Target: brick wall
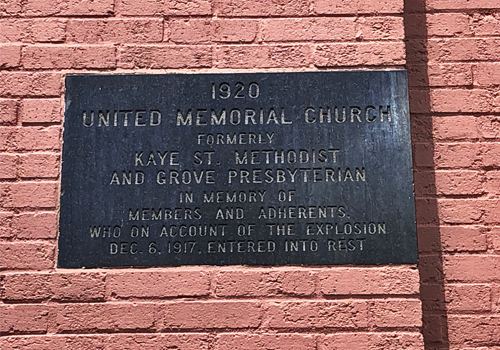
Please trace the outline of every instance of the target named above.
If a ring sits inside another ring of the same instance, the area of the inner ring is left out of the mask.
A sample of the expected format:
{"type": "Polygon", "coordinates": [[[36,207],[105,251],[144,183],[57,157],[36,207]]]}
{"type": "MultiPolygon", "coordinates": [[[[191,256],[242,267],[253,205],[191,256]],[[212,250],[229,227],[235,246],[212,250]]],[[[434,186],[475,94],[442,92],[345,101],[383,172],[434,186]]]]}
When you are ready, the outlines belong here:
{"type": "Polygon", "coordinates": [[[500,345],[500,225],[499,169],[500,149],[499,94],[500,62],[500,6],[497,0],[311,0],[272,1],[196,0],[100,0],[94,1],[0,0],[0,349],[295,349],[424,349],[450,349],[485,349],[500,345]],[[414,160],[420,259],[419,270],[412,266],[358,267],[281,267],[271,268],[225,267],[198,267],[135,269],[69,270],[55,269],[64,78],[65,73],[166,72],[249,70],[289,70],[405,68],[410,74],[414,160]]]}

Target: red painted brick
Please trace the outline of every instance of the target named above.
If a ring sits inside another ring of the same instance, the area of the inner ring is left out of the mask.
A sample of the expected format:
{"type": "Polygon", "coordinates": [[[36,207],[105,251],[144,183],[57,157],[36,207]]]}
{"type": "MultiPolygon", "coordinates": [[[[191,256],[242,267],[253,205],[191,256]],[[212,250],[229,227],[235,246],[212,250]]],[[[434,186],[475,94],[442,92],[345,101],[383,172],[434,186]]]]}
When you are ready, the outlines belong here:
{"type": "Polygon", "coordinates": [[[168,25],[170,32],[170,39],[172,42],[184,44],[194,44],[207,43],[211,42],[212,38],[211,20],[203,18],[201,19],[192,18],[186,19],[174,19],[169,20],[168,25]]]}
{"type": "Polygon", "coordinates": [[[162,1],[156,0],[117,0],[115,5],[118,13],[128,16],[155,15],[184,15],[182,16],[191,15],[210,15],[212,12],[211,0],[192,0],[184,2],[173,0],[166,0],[162,1]]]}
{"type": "Polygon", "coordinates": [[[23,123],[57,123],[61,121],[62,107],[60,99],[26,99],[21,102],[20,118],[23,123]]]}
{"type": "Polygon", "coordinates": [[[428,255],[427,254],[419,256],[419,270],[421,278],[422,283],[442,283],[443,277],[442,258],[440,254],[436,254],[428,255]]]}
{"type": "Polygon", "coordinates": [[[6,208],[55,208],[58,201],[58,182],[18,182],[16,183],[8,183],[0,184],[0,189],[1,207],[6,208]]]}
{"type": "Polygon", "coordinates": [[[407,62],[415,64],[427,64],[428,60],[427,53],[427,41],[424,39],[413,39],[411,38],[407,40],[407,62]]]}
{"type": "Polygon", "coordinates": [[[432,132],[433,138],[440,140],[457,140],[476,139],[480,137],[478,123],[479,125],[479,118],[472,116],[461,115],[459,116],[435,117],[432,118],[432,124],[433,128],[432,132]],[[464,127],[465,124],[468,127],[464,127]]]}
{"type": "MultiPolygon", "coordinates": [[[[30,33],[30,29],[32,25],[32,20],[27,19],[13,18],[0,18],[0,42],[7,43],[20,42],[29,41],[30,33]]],[[[1,7],[1,1],[0,6],[1,7]]],[[[1,8],[0,12],[1,14],[1,8]]]]}
{"type": "Polygon", "coordinates": [[[66,26],[66,20],[62,19],[43,18],[41,19],[34,19],[30,28],[30,32],[31,36],[35,42],[47,42],[54,43],[61,42],[65,41],[66,35],[65,36],[66,26]]]}
{"type": "Polygon", "coordinates": [[[21,45],[5,44],[0,44],[0,69],[15,68],[20,66],[21,58],[21,45]]]}
{"type": "Polygon", "coordinates": [[[42,0],[27,0],[24,6],[26,13],[31,16],[95,16],[109,15],[113,13],[113,0],[88,1],[72,0],[57,2],[49,2],[42,0]]]}
{"type": "Polygon", "coordinates": [[[42,243],[38,242],[34,243],[16,242],[14,243],[0,243],[0,270],[43,270],[53,268],[55,259],[54,244],[42,243]]]}
{"type": "Polygon", "coordinates": [[[482,283],[500,281],[500,277],[498,274],[498,270],[500,267],[500,256],[496,255],[475,254],[473,255],[461,255],[445,256],[443,264],[446,280],[451,281],[471,283],[482,283]]]}
{"type": "Polygon", "coordinates": [[[60,159],[59,153],[31,153],[20,155],[19,176],[24,179],[43,178],[55,178],[59,177],[60,159]]]}
{"type": "Polygon", "coordinates": [[[500,62],[478,62],[474,67],[474,84],[481,86],[496,85],[500,84],[500,62]]]}
{"type": "Polygon", "coordinates": [[[258,27],[258,23],[256,20],[230,19],[217,19],[212,22],[212,26],[213,34],[214,41],[227,43],[231,42],[235,43],[252,42],[254,41],[257,35],[258,27]]]}
{"type": "Polygon", "coordinates": [[[498,1],[494,0],[427,0],[426,2],[428,10],[447,10],[456,9],[460,10],[469,9],[499,9],[500,7],[498,1]]]}
{"type": "Polygon", "coordinates": [[[477,171],[460,170],[458,171],[438,171],[434,172],[436,188],[436,194],[441,195],[479,195],[484,193],[485,191],[483,187],[484,177],[477,171]]]}
{"type": "Polygon", "coordinates": [[[30,305],[22,304],[16,305],[0,305],[0,313],[3,317],[0,317],[0,333],[5,334],[28,333],[46,333],[48,329],[49,317],[52,307],[47,305],[40,305],[34,304],[30,305]]]}
{"type": "Polygon", "coordinates": [[[17,176],[17,171],[18,155],[5,153],[0,153],[0,180],[11,179],[15,179],[17,176]]]}
{"type": "Polygon", "coordinates": [[[485,212],[484,205],[485,207],[485,202],[472,199],[438,199],[438,205],[440,220],[445,223],[456,224],[474,224],[480,222],[485,212]]]}
{"type": "Polygon", "coordinates": [[[114,302],[112,303],[97,303],[75,304],[59,304],[56,313],[56,325],[57,331],[61,333],[76,332],[117,331],[144,331],[154,329],[157,305],[153,303],[122,303],[114,302]]]}
{"type": "Polygon", "coordinates": [[[76,273],[62,273],[52,274],[50,277],[51,298],[55,300],[64,301],[91,301],[104,300],[106,292],[105,283],[105,273],[84,273],[78,272],[76,273]]]}
{"type": "Polygon", "coordinates": [[[449,338],[451,343],[463,346],[466,345],[498,345],[498,341],[500,338],[500,316],[478,315],[463,316],[459,315],[449,315],[448,318],[449,338]]]}
{"type": "Polygon", "coordinates": [[[368,317],[368,305],[365,301],[353,300],[327,301],[311,301],[297,301],[275,302],[270,304],[267,311],[266,323],[271,328],[280,329],[284,328],[305,329],[328,328],[351,329],[366,327],[370,324],[368,317]]]}
{"type": "Polygon", "coordinates": [[[58,216],[56,212],[36,212],[32,213],[22,213],[13,217],[12,224],[13,229],[16,233],[16,237],[20,239],[55,239],[57,235],[58,216]]]}
{"type": "Polygon", "coordinates": [[[208,334],[193,333],[181,334],[177,334],[135,334],[113,335],[108,339],[105,340],[104,350],[124,349],[151,350],[165,349],[194,350],[208,350],[211,340],[208,334]]]}
{"type": "Polygon", "coordinates": [[[301,16],[310,14],[310,0],[292,0],[284,2],[277,1],[275,2],[271,2],[263,0],[251,0],[243,2],[232,0],[214,0],[214,11],[216,15],[221,16],[237,17],[240,16],[257,16],[261,17],[274,16],[301,16]]]}
{"type": "Polygon", "coordinates": [[[321,286],[321,292],[326,295],[368,295],[381,294],[385,295],[396,294],[418,294],[419,277],[417,268],[403,267],[365,268],[351,267],[338,267],[323,271],[319,274],[321,286]]]}
{"type": "Polygon", "coordinates": [[[365,13],[369,14],[376,13],[403,13],[403,2],[398,0],[384,0],[380,1],[360,0],[349,1],[345,0],[314,0],[315,12],[321,14],[352,14],[365,13]]]}
{"type": "Polygon", "coordinates": [[[50,274],[21,273],[23,274],[8,274],[4,275],[2,281],[1,296],[4,301],[40,301],[49,299],[51,294],[49,280],[50,282],[50,274]]]}
{"type": "Polygon", "coordinates": [[[451,312],[457,312],[461,311],[472,312],[487,312],[491,310],[491,302],[490,298],[491,292],[491,286],[484,284],[448,284],[446,287],[445,297],[446,296],[447,309],[451,312]]]}
{"type": "Polygon", "coordinates": [[[68,21],[66,35],[68,42],[75,42],[87,44],[91,44],[104,42],[117,43],[140,43],[161,42],[163,39],[163,19],[108,19],[104,20],[84,19],[71,19],[68,21]]]}
{"type": "Polygon", "coordinates": [[[116,298],[160,298],[171,297],[194,296],[205,296],[209,294],[210,288],[209,276],[206,272],[198,271],[161,271],[139,272],[128,272],[112,273],[108,274],[106,282],[107,286],[108,294],[116,298]]]}
{"type": "Polygon", "coordinates": [[[241,328],[257,328],[261,322],[263,310],[259,302],[250,301],[208,301],[181,302],[180,301],[164,303],[161,307],[160,326],[162,330],[181,329],[216,329],[220,328],[224,329],[241,328]]]}
{"type": "Polygon", "coordinates": [[[384,65],[401,65],[405,64],[405,46],[403,42],[392,42],[388,43],[382,42],[372,42],[368,43],[338,43],[317,45],[314,55],[314,64],[319,67],[342,66],[361,66],[384,65]]]}
{"type": "Polygon", "coordinates": [[[439,143],[434,146],[434,165],[438,168],[469,168],[480,162],[480,144],[474,143],[460,142],[462,143],[439,143]]]}
{"type": "Polygon", "coordinates": [[[61,126],[55,126],[53,127],[24,127],[20,128],[8,127],[0,127],[0,150],[55,150],[59,150],[61,146],[60,136],[61,126]]]}
{"type": "Polygon", "coordinates": [[[0,211],[0,238],[6,238],[8,239],[14,237],[14,232],[12,228],[12,222],[14,214],[11,212],[0,211]]]}
{"type": "Polygon", "coordinates": [[[494,36],[500,35],[500,17],[498,13],[484,14],[475,13],[473,17],[472,25],[473,31],[476,36],[491,36],[496,35],[494,36]]]}
{"type": "Polygon", "coordinates": [[[0,15],[5,16],[15,15],[20,13],[22,10],[22,5],[19,1],[15,0],[4,0],[0,1],[0,15]]]}
{"type": "Polygon", "coordinates": [[[214,350],[232,350],[236,349],[241,350],[266,350],[270,349],[277,350],[287,350],[291,349],[296,350],[316,350],[316,344],[315,335],[307,334],[259,334],[237,333],[226,333],[216,336],[214,350]]]}
{"type": "Polygon", "coordinates": [[[489,236],[492,243],[492,247],[495,252],[500,251],[500,227],[492,227],[489,232],[488,235],[489,236]]]}
{"type": "Polygon", "coordinates": [[[496,224],[496,225],[500,224],[500,211],[497,209],[500,208],[500,200],[496,199],[491,199],[493,200],[485,200],[483,205],[485,209],[484,221],[488,224],[496,224]]]}
{"type": "Polygon", "coordinates": [[[425,311],[441,312],[446,310],[445,302],[444,289],[442,283],[422,283],[420,287],[420,298],[422,302],[422,308],[425,314],[427,312],[425,311]]]}
{"type": "Polygon", "coordinates": [[[500,197],[500,171],[496,170],[498,171],[488,171],[486,174],[485,189],[488,194],[489,199],[490,198],[496,198],[500,197]]]}
{"type": "Polygon", "coordinates": [[[376,300],[370,308],[371,318],[371,325],[380,328],[405,327],[421,327],[422,321],[421,301],[417,299],[386,299],[384,300],[376,300]]]}
{"type": "Polygon", "coordinates": [[[472,34],[472,30],[469,24],[470,17],[466,14],[460,13],[434,13],[432,14],[427,14],[426,17],[427,31],[427,35],[431,37],[436,36],[436,37],[441,36],[459,36],[470,35],[472,34]]]}
{"type": "Polygon", "coordinates": [[[408,67],[409,86],[414,87],[425,87],[429,86],[436,87],[465,86],[472,85],[473,81],[472,74],[472,64],[466,63],[443,63],[441,64],[433,64],[429,65],[425,64],[413,64],[408,67]]]}
{"type": "Polygon", "coordinates": [[[491,139],[500,138],[500,117],[494,116],[480,116],[478,124],[479,132],[482,137],[486,139],[491,139]]]}
{"type": "Polygon", "coordinates": [[[488,112],[500,110],[498,106],[491,104],[494,103],[494,95],[490,91],[482,89],[476,89],[472,90],[464,89],[432,89],[430,92],[431,106],[432,104],[432,111],[437,112],[446,112],[451,113],[462,112],[466,113],[475,112],[488,112]]]}
{"type": "Polygon", "coordinates": [[[422,143],[432,144],[432,118],[428,116],[422,115],[416,115],[410,119],[411,127],[411,136],[413,144],[422,143]]]}
{"type": "Polygon", "coordinates": [[[481,251],[487,251],[487,239],[484,228],[478,226],[440,226],[440,236],[443,251],[452,252],[481,251]]]}
{"type": "Polygon", "coordinates": [[[19,104],[17,100],[9,99],[0,99],[0,125],[15,125],[17,122],[18,116],[19,104]]]}
{"type": "Polygon", "coordinates": [[[439,223],[438,218],[437,199],[433,198],[417,198],[415,202],[416,204],[416,208],[417,216],[416,220],[418,225],[434,225],[439,223]]]}
{"type": "Polygon", "coordinates": [[[431,61],[435,60],[440,62],[449,61],[493,61],[497,60],[500,53],[500,43],[495,38],[450,38],[446,39],[428,39],[428,51],[429,55],[428,59],[431,61]]]}
{"type": "Polygon", "coordinates": [[[415,114],[420,113],[426,113],[426,114],[430,113],[430,97],[428,91],[415,89],[410,89],[410,94],[409,99],[410,109],[411,113],[415,114]]]}
{"type": "Polygon", "coordinates": [[[413,158],[414,162],[417,167],[434,167],[434,146],[430,143],[414,143],[413,146],[413,158]]]}
{"type": "MultiPolygon", "coordinates": [[[[444,344],[448,344],[448,327],[446,314],[424,313],[423,318],[423,326],[422,331],[426,344],[430,344],[435,345],[434,349],[437,350],[443,349],[440,345],[444,344]]],[[[452,350],[458,350],[457,348],[452,350]]],[[[432,347],[429,348],[432,349],[432,347]]]]}
{"type": "Polygon", "coordinates": [[[440,227],[436,226],[431,226],[429,227],[417,227],[418,248],[420,253],[438,252],[441,251],[441,244],[440,227]]]}
{"type": "Polygon", "coordinates": [[[402,332],[398,332],[356,333],[339,333],[326,335],[318,344],[318,350],[346,350],[359,349],[382,350],[412,350],[423,349],[423,342],[422,335],[416,332],[402,332]]]}
{"type": "Polygon", "coordinates": [[[313,272],[305,270],[290,270],[290,269],[275,271],[256,269],[243,271],[239,270],[224,270],[219,272],[216,276],[215,292],[217,296],[224,297],[232,297],[236,296],[243,297],[253,297],[290,296],[294,295],[301,296],[311,295],[315,292],[317,281],[316,275],[313,272]]]}
{"type": "Polygon", "coordinates": [[[38,45],[34,46],[28,46],[24,47],[22,56],[23,66],[30,69],[51,69],[55,68],[60,69],[71,68],[75,69],[92,68],[113,68],[116,66],[115,47],[108,45],[83,45],[73,46],[65,45],[49,46],[38,45]]]}
{"type": "Polygon", "coordinates": [[[482,154],[482,161],[484,166],[489,167],[498,167],[500,164],[500,142],[493,142],[489,143],[484,143],[481,148],[482,154]]]}
{"type": "Polygon", "coordinates": [[[45,350],[52,349],[63,350],[86,349],[104,349],[105,344],[108,339],[109,335],[81,335],[77,336],[71,335],[38,335],[34,336],[22,336],[0,337],[0,348],[4,350],[45,350]]]}
{"type": "Polygon", "coordinates": [[[397,39],[402,40],[404,37],[403,19],[399,17],[317,17],[315,18],[275,19],[267,19],[262,22],[262,40],[270,42],[311,41],[340,41],[397,39]]]}
{"type": "Polygon", "coordinates": [[[9,96],[37,97],[35,96],[46,97],[59,96],[61,91],[62,75],[59,73],[37,72],[0,72],[0,96],[11,97],[9,96]]]}
{"type": "Polygon", "coordinates": [[[258,68],[289,67],[308,67],[310,64],[311,48],[306,45],[258,45],[236,46],[221,46],[215,47],[215,63],[218,68],[258,68]]]}
{"type": "Polygon", "coordinates": [[[120,54],[118,66],[121,68],[147,68],[151,69],[166,68],[197,68],[210,67],[212,63],[212,57],[211,48],[206,46],[136,46],[128,45],[120,48],[120,54]]]}

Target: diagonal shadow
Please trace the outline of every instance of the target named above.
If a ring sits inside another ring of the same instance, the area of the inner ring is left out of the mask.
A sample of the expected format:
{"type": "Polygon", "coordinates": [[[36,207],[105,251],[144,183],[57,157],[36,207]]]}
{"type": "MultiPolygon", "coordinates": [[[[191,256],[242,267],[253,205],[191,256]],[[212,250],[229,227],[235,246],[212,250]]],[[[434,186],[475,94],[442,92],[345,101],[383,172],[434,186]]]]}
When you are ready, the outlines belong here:
{"type": "Polygon", "coordinates": [[[422,331],[426,350],[449,350],[448,331],[448,323],[446,310],[441,239],[439,225],[438,209],[435,180],[434,148],[432,134],[433,128],[430,97],[428,56],[427,51],[427,38],[428,38],[425,0],[404,0],[404,19],[407,65],[409,80],[413,154],[416,203],[417,229],[419,252],[420,292],[422,304],[423,318],[423,326],[422,331]]]}

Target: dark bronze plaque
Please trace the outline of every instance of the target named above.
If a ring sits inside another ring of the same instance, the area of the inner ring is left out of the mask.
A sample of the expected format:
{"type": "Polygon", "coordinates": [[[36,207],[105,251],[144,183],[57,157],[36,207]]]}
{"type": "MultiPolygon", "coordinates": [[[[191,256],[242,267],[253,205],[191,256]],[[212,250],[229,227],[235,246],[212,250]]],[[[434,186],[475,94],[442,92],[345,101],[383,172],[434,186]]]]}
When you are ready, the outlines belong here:
{"type": "Polygon", "coordinates": [[[58,266],[71,268],[84,267],[208,265],[300,265],[417,263],[417,256],[407,81],[406,71],[358,71],[354,72],[326,72],[234,74],[110,75],[71,75],[66,78],[66,108],[64,129],[58,266]]]}

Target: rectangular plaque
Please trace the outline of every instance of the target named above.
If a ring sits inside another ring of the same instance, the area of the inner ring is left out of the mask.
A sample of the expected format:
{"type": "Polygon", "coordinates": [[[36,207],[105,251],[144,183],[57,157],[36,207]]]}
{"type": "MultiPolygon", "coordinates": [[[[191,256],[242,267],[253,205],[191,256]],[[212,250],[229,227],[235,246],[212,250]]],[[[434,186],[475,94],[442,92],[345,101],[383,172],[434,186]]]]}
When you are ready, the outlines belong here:
{"type": "Polygon", "coordinates": [[[58,266],[66,268],[95,267],[206,265],[304,265],[417,263],[417,253],[407,82],[406,71],[384,71],[214,74],[118,75],[71,75],[66,77],[66,106],[64,126],[58,266]]]}

